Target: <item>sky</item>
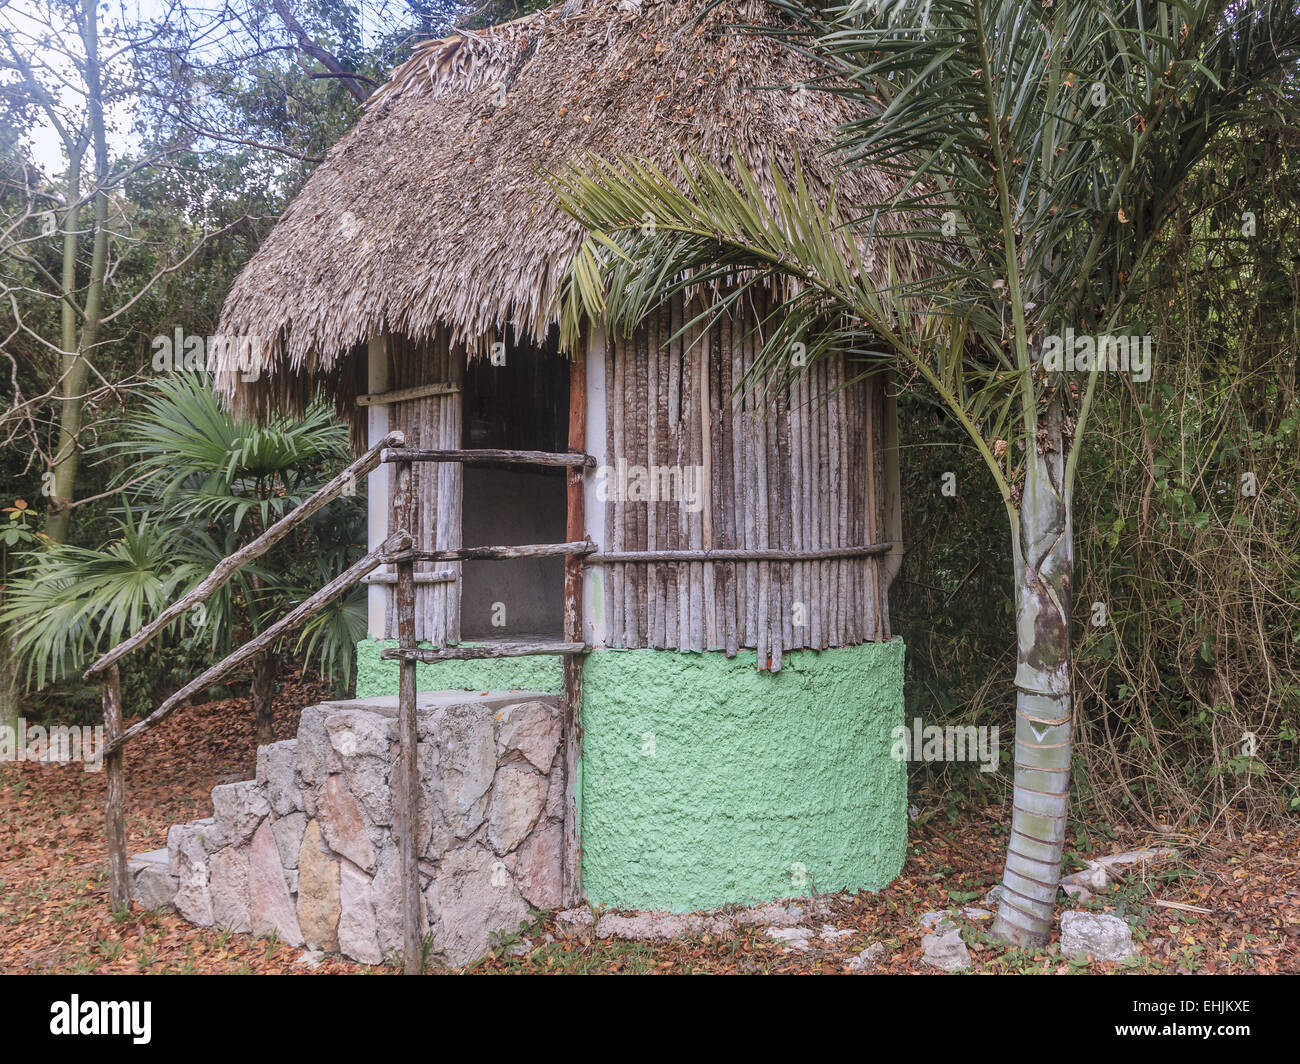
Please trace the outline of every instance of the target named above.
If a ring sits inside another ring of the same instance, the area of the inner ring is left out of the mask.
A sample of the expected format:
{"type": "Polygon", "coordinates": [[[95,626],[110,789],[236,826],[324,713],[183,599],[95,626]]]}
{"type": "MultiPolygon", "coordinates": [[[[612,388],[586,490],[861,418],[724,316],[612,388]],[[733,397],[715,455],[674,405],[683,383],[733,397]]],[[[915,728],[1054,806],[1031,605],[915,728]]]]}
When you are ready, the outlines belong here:
{"type": "MultiPolygon", "coordinates": [[[[47,6],[37,0],[0,0],[0,31],[11,32],[18,41],[30,45],[24,52],[33,66],[46,70],[46,82],[64,106],[77,103],[77,77],[58,48],[41,47],[39,40],[50,32],[39,13],[47,6]]],[[[120,49],[123,42],[111,34],[114,25],[140,26],[169,12],[186,17],[201,25],[222,5],[222,0],[109,0],[101,3],[101,55],[120,49]]],[[[400,19],[410,14],[403,0],[357,0],[363,40],[369,44],[400,19]]],[[[62,172],[66,164],[61,142],[53,126],[43,115],[29,138],[32,157],[51,177],[62,172]]],[[[109,110],[110,154],[117,155],[132,148],[132,104],[128,99],[109,110]]],[[[232,7],[240,8],[239,0],[233,0],[232,7]]],[[[215,40],[208,45],[216,50],[215,40]]]]}

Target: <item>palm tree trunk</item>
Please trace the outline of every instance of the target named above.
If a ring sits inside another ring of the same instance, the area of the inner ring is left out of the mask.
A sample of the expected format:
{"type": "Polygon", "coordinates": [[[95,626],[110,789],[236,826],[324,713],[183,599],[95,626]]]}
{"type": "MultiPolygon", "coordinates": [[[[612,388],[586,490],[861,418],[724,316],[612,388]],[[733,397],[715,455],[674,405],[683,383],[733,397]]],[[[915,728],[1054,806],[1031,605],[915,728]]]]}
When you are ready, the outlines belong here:
{"type": "Polygon", "coordinates": [[[273,711],[277,666],[277,657],[273,652],[268,651],[256,656],[252,662],[251,697],[254,711],[256,743],[258,747],[274,743],[273,720],[273,711]]]}
{"type": "Polygon", "coordinates": [[[995,933],[1005,940],[1030,948],[1046,943],[1053,921],[1065,836],[1071,754],[1070,624],[1074,557],[1071,506],[1064,487],[1065,444],[1063,414],[1059,400],[1054,397],[1038,422],[1037,445],[1028,461],[1020,511],[1019,540],[1015,545],[1018,656],[1013,819],[995,933]]]}

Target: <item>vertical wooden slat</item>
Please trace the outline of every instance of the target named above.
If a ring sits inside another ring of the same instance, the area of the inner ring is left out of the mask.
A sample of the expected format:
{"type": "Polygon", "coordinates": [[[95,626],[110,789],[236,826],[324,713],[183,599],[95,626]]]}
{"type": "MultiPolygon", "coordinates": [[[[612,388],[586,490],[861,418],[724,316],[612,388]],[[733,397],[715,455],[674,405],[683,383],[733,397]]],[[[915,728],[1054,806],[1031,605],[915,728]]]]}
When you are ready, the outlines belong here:
{"type": "MultiPolygon", "coordinates": [[[[651,461],[660,467],[664,467],[668,434],[667,415],[668,404],[667,381],[668,340],[671,333],[671,311],[669,306],[660,306],[653,319],[655,333],[652,348],[652,369],[648,407],[653,421],[650,451],[651,461]]],[[[668,592],[670,565],[656,564],[650,567],[654,575],[652,583],[653,605],[653,636],[651,645],[661,649],[669,647],[668,618],[668,592]]],[[[671,500],[661,499],[651,507],[655,515],[654,532],[650,539],[650,549],[667,549],[671,500]]]]}
{"type": "MultiPolygon", "coordinates": [[[[689,386],[686,351],[689,342],[688,332],[684,332],[672,346],[670,373],[674,383],[672,402],[675,408],[673,464],[682,468],[689,460],[690,409],[689,386]]],[[[689,649],[692,644],[692,591],[694,584],[692,567],[688,562],[676,565],[678,598],[677,603],[678,649],[689,649]]],[[[676,526],[676,541],[681,548],[690,548],[690,522],[684,509],[678,500],[672,507],[676,526]]],[[[683,304],[679,329],[685,327],[685,320],[691,309],[683,304]]]]}
{"type": "MultiPolygon", "coordinates": [[[[700,506],[696,517],[700,530],[700,541],[704,550],[714,547],[713,526],[713,438],[710,379],[712,356],[712,329],[705,328],[700,331],[696,356],[696,401],[698,405],[698,458],[697,469],[701,470],[697,483],[700,506]]],[[[699,566],[702,585],[702,620],[701,643],[703,649],[714,650],[718,649],[716,579],[716,566],[711,563],[699,566]]]]}
{"type": "MultiPolygon", "coordinates": [[[[663,339],[662,315],[656,312],[647,324],[647,366],[645,403],[648,419],[646,448],[647,462],[653,472],[658,462],[658,439],[661,429],[658,415],[659,371],[660,350],[663,339]]],[[[645,600],[647,635],[646,645],[658,649],[663,649],[663,624],[660,607],[661,566],[652,564],[645,567],[645,600]]],[[[646,549],[653,550],[658,548],[661,502],[652,499],[647,501],[646,549]]]]}
{"type": "MultiPolygon", "coordinates": [[[[124,746],[105,757],[106,785],[106,840],[109,862],[109,898],[112,911],[121,912],[128,908],[130,903],[130,886],[126,850],[124,752],[124,746]]],[[[104,725],[104,741],[107,746],[122,734],[122,711],[119,668],[114,663],[104,674],[102,698],[104,725]]]]}
{"type": "MultiPolygon", "coordinates": [[[[696,326],[690,329],[683,340],[683,437],[685,456],[682,466],[697,469],[702,465],[703,437],[704,428],[701,391],[703,383],[701,371],[705,348],[705,339],[700,328],[696,326]]],[[[705,564],[691,563],[689,567],[690,650],[703,651],[705,642],[705,564]]],[[[697,550],[703,547],[703,518],[701,512],[689,512],[680,499],[679,506],[689,529],[689,548],[697,550]]]]}
{"type": "MultiPolygon", "coordinates": [[[[746,524],[748,518],[745,489],[744,435],[746,430],[745,413],[745,398],[742,386],[744,367],[744,338],[750,324],[743,308],[737,321],[733,321],[731,355],[731,390],[736,393],[732,398],[731,416],[733,544],[740,549],[747,545],[746,524]]],[[[736,563],[735,568],[736,620],[738,645],[751,647],[753,638],[748,623],[749,596],[748,591],[748,564],[736,563]]]]}
{"type": "MultiPolygon", "coordinates": [[[[619,509],[616,499],[616,475],[617,459],[623,453],[621,412],[622,400],[618,375],[621,370],[618,340],[611,336],[605,346],[606,358],[606,407],[609,468],[607,470],[606,485],[607,491],[605,532],[611,550],[623,550],[619,509]]],[[[623,564],[614,564],[606,569],[607,582],[605,607],[606,619],[606,639],[611,646],[621,646],[622,624],[622,589],[624,568],[623,564]]]]}
{"type": "MultiPolygon", "coordinates": [[[[755,385],[748,375],[753,363],[755,338],[752,332],[747,334],[743,347],[744,370],[747,381],[745,395],[745,416],[743,424],[743,473],[745,521],[745,546],[750,549],[758,548],[759,542],[757,506],[756,435],[758,422],[760,399],[755,385]]],[[[766,668],[766,641],[760,620],[761,602],[765,597],[762,590],[761,567],[758,562],[746,562],[746,571],[748,639],[759,654],[758,667],[766,668]]]]}
{"type": "MultiPolygon", "coordinates": [[[[819,532],[818,543],[820,547],[830,547],[833,541],[833,510],[831,504],[831,486],[829,482],[835,470],[830,455],[831,434],[830,423],[831,415],[827,384],[828,380],[827,363],[823,361],[818,364],[817,382],[818,396],[818,434],[819,532]]],[[[833,561],[827,560],[819,563],[821,571],[821,592],[824,612],[823,624],[826,646],[838,646],[834,597],[834,582],[833,561]]]]}
{"type": "MultiPolygon", "coordinates": [[[[641,434],[638,427],[644,412],[638,400],[637,388],[638,364],[638,336],[632,336],[626,340],[624,366],[624,426],[629,435],[625,451],[630,467],[640,464],[637,460],[641,434]]],[[[644,565],[628,566],[625,576],[624,615],[624,647],[634,648],[638,646],[638,636],[640,591],[644,574],[644,565]]],[[[635,552],[638,548],[638,513],[642,504],[625,499],[622,508],[625,549],[635,552]]]]}
{"type": "MultiPolygon", "coordinates": [[[[814,440],[816,421],[811,372],[807,370],[801,377],[801,401],[804,407],[804,417],[802,426],[804,494],[804,541],[807,548],[812,549],[817,545],[816,520],[818,489],[816,472],[814,440]]],[[[823,645],[822,615],[819,570],[816,562],[805,563],[805,584],[809,608],[809,646],[820,650],[823,645]]]]}
{"type": "MultiPolygon", "coordinates": [[[[737,421],[733,402],[734,370],[735,317],[729,314],[721,321],[722,343],[719,355],[721,382],[719,401],[719,421],[722,450],[718,476],[723,484],[722,506],[724,512],[725,534],[724,545],[730,548],[737,547],[736,524],[735,431],[737,421]]],[[[725,574],[725,630],[724,634],[725,650],[728,657],[735,657],[740,645],[737,568],[736,563],[727,563],[722,567],[725,574]]]]}
{"type": "MultiPolygon", "coordinates": [[[[790,445],[790,407],[787,389],[781,388],[776,395],[776,448],[772,458],[777,496],[777,533],[780,547],[785,550],[792,550],[792,518],[790,501],[792,493],[789,461],[790,445]]],[[[794,565],[788,561],[779,565],[781,596],[781,634],[783,651],[795,647],[795,636],[792,621],[794,598],[794,565]]]]}
{"type": "MultiPolygon", "coordinates": [[[[873,375],[871,382],[867,438],[867,455],[866,532],[870,542],[877,542],[877,534],[883,527],[883,516],[880,506],[883,471],[883,378],[873,375]]],[[[871,607],[873,615],[872,638],[878,641],[886,638],[885,617],[887,606],[884,600],[883,576],[884,558],[873,558],[868,561],[866,568],[870,578],[871,607]]]]}
{"type": "MultiPolygon", "coordinates": [[[[649,425],[651,413],[646,400],[648,393],[649,355],[652,338],[648,326],[637,330],[635,341],[635,372],[632,379],[633,393],[633,406],[636,415],[632,441],[636,464],[648,468],[652,466],[654,461],[649,449],[649,425]]],[[[637,565],[636,570],[636,593],[633,604],[634,629],[634,647],[643,648],[650,645],[647,604],[651,574],[649,566],[637,565]]],[[[648,550],[649,499],[632,505],[630,512],[633,522],[633,541],[637,550],[648,550]]]]}
{"type": "MultiPolygon", "coordinates": [[[[666,308],[669,320],[668,332],[669,338],[663,353],[667,374],[666,400],[662,411],[666,433],[660,450],[659,465],[667,467],[679,461],[681,430],[681,377],[679,356],[680,340],[674,338],[683,324],[683,299],[679,296],[673,299],[666,308]]],[[[665,566],[665,642],[669,646],[680,650],[686,646],[679,592],[685,578],[686,567],[675,563],[665,566]]],[[[681,536],[681,509],[673,502],[664,509],[666,549],[680,549],[685,546],[681,536]]]]}
{"type": "MultiPolygon", "coordinates": [[[[438,518],[438,542],[446,544],[448,550],[463,546],[463,467],[455,462],[439,467],[438,518]]],[[[461,599],[463,563],[454,563],[449,567],[456,576],[455,582],[443,585],[445,638],[448,643],[459,644],[461,637],[461,599]]],[[[462,446],[463,426],[463,390],[440,398],[442,427],[441,446],[446,449],[456,449],[462,446]]],[[[440,350],[443,360],[444,380],[463,389],[464,371],[464,352],[451,346],[445,331],[440,337],[440,350]]]]}
{"type": "MultiPolygon", "coordinates": [[[[709,457],[710,483],[704,502],[709,519],[707,529],[709,540],[714,546],[727,542],[724,506],[724,488],[727,478],[727,466],[725,460],[725,424],[722,385],[725,360],[723,341],[723,324],[719,321],[713,325],[710,340],[710,358],[706,369],[708,384],[706,391],[709,432],[705,442],[706,453],[709,457]]],[[[727,565],[719,563],[709,566],[707,577],[714,591],[714,602],[711,617],[711,650],[727,650],[727,565]]]]}

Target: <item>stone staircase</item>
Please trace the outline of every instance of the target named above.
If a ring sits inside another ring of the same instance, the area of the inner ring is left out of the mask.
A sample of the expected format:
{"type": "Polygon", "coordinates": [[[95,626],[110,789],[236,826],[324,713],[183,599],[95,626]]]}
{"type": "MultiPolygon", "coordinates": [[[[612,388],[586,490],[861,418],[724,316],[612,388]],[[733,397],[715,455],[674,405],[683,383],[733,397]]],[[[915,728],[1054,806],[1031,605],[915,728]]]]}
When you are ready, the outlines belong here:
{"type": "MultiPolygon", "coordinates": [[[[296,738],[258,748],[256,779],[214,787],[213,817],[170,828],[166,848],[130,858],[132,897],[146,908],[173,907],[191,923],[277,937],[286,942],[376,965],[401,954],[402,938],[398,846],[393,834],[389,776],[397,756],[395,697],[323,703],[303,710],[296,738]]],[[[561,904],[564,788],[558,702],[554,695],[441,692],[419,695],[417,706],[419,793],[417,841],[426,926],[433,934],[433,953],[450,965],[462,965],[489,952],[495,934],[514,934],[533,908],[548,910],[561,904]]]]}

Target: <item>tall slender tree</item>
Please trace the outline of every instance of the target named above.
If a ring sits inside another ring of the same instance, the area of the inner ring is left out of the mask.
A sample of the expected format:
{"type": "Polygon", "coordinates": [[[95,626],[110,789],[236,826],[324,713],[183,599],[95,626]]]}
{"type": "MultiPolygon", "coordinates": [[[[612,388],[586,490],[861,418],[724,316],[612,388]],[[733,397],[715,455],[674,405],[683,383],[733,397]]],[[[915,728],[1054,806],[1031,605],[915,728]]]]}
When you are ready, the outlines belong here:
{"type": "MultiPolygon", "coordinates": [[[[777,18],[743,31],[774,35],[821,64],[821,80],[789,90],[835,92],[860,102],[862,117],[841,132],[845,165],[877,167],[897,176],[896,193],[876,203],[821,203],[797,180],[766,204],[739,160],[730,174],[690,158],[671,176],[631,160],[596,160],[555,180],[562,204],[591,231],[570,275],[564,311],[565,340],[572,343],[587,320],[630,331],[663,297],[685,291],[706,293],[703,321],[724,313],[754,285],[772,285],[784,298],[762,326],[763,352],[750,383],[787,380],[834,349],[902,370],[945,405],[983,457],[1005,509],[1012,544],[1017,647],[1014,808],[996,930],[1004,939],[1030,947],[1045,942],[1051,928],[1065,838],[1071,759],[1071,631],[1074,557],[1072,505],[1079,454],[1097,390],[1146,329],[1133,318],[1133,294],[1189,173],[1204,159],[1214,136],[1231,125],[1247,136],[1286,118],[1277,104],[1300,55],[1300,6],[1292,0],[1087,0],[864,0],[831,4],[770,0],[777,18]],[[866,256],[885,257],[896,283],[879,290],[869,283],[866,256]]],[[[1247,225],[1224,236],[1248,240],[1247,225]]]]}
{"type": "Polygon", "coordinates": [[[59,411],[58,439],[52,456],[48,489],[50,504],[45,533],[57,543],[66,539],[80,458],[84,397],[102,322],[104,287],[108,259],[109,167],[106,116],[105,66],[100,53],[99,13],[96,3],[75,0],[65,3],[48,3],[18,26],[8,25],[0,36],[0,64],[16,73],[23,92],[42,110],[44,118],[56,132],[67,159],[61,223],[62,255],[61,272],[54,284],[60,304],[60,371],[55,387],[59,411]],[[72,70],[79,79],[78,92],[59,95],[50,83],[65,79],[72,70]],[[90,260],[83,284],[78,274],[84,242],[90,244],[90,260]],[[91,178],[89,193],[82,186],[85,177],[91,178]],[[37,45],[36,60],[28,49],[37,45]]]}

